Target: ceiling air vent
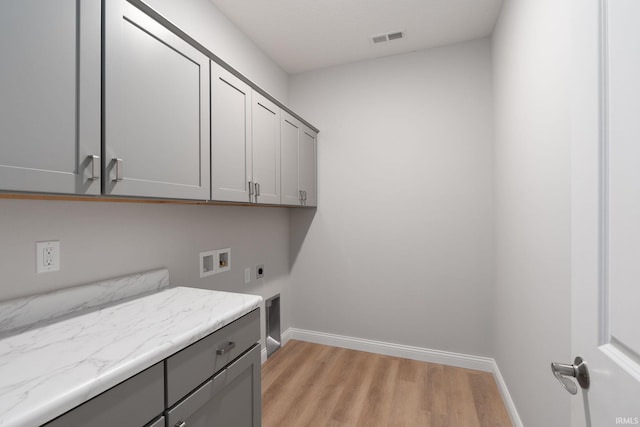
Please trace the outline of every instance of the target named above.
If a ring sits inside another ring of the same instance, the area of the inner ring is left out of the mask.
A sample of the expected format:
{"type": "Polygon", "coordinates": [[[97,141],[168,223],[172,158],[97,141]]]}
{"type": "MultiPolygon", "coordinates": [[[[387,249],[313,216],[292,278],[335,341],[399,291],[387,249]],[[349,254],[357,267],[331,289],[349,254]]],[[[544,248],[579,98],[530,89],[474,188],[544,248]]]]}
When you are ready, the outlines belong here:
{"type": "Polygon", "coordinates": [[[370,39],[373,44],[383,43],[384,42],[401,39],[405,37],[405,35],[403,31],[394,31],[396,32],[391,32],[389,33],[370,36],[370,39]]]}

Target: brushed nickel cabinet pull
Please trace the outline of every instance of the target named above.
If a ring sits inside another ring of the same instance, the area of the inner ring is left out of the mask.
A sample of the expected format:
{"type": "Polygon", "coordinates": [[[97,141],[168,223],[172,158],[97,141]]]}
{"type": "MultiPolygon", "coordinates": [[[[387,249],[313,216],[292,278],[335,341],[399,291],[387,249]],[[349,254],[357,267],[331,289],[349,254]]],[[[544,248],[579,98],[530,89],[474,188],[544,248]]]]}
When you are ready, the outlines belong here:
{"type": "Polygon", "coordinates": [[[116,178],[112,180],[115,182],[119,182],[123,181],[123,159],[118,158],[114,158],[115,164],[115,168],[116,178]]]}
{"type": "Polygon", "coordinates": [[[89,157],[91,164],[91,175],[89,179],[90,180],[94,181],[99,179],[100,178],[99,173],[100,162],[99,164],[100,157],[95,155],[90,155],[87,157],[89,157]]]}
{"type": "Polygon", "coordinates": [[[235,348],[236,345],[235,342],[228,342],[225,347],[221,348],[216,351],[217,355],[224,355],[228,353],[235,348]]]}

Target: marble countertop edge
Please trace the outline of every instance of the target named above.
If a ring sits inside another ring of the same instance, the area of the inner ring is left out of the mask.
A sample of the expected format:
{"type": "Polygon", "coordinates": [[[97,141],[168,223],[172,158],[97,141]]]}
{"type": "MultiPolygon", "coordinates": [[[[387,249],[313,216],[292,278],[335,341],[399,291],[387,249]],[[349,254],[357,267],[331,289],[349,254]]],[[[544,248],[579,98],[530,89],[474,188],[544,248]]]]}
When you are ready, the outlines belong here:
{"type": "MultiPolygon", "coordinates": [[[[23,405],[18,401],[15,410],[10,409],[4,416],[0,414],[0,426],[13,427],[34,426],[46,423],[154,365],[259,307],[262,301],[261,296],[213,291],[191,288],[176,287],[159,291],[155,294],[143,296],[140,300],[126,301],[123,305],[147,304],[153,301],[154,295],[168,293],[183,296],[185,300],[202,296],[214,300],[221,299],[223,306],[219,313],[213,314],[215,306],[209,314],[204,311],[194,315],[202,317],[194,320],[192,311],[185,311],[185,329],[171,330],[161,343],[114,364],[98,376],[83,378],[74,386],[46,399],[36,398],[28,410],[19,410],[23,405]],[[145,298],[152,298],[146,302],[145,298]]],[[[114,312],[109,314],[113,317],[117,316],[118,304],[105,308],[114,312]]],[[[178,312],[176,321],[180,321],[182,312],[178,312]]],[[[2,385],[0,380],[0,399],[2,396],[2,385]]],[[[165,318],[164,323],[171,321],[165,318]]]]}

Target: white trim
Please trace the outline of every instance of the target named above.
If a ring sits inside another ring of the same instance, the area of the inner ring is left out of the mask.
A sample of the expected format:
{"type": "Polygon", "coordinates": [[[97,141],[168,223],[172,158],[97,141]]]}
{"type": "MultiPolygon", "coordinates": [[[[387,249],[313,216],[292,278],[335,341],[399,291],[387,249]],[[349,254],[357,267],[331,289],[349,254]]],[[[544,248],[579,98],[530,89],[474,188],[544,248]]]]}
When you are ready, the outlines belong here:
{"type": "Polygon", "coordinates": [[[494,360],[490,358],[416,347],[358,338],[305,330],[295,328],[291,328],[286,331],[289,332],[289,339],[298,340],[368,352],[391,356],[406,358],[415,360],[489,372],[493,371],[494,360]]]}
{"type": "MultiPolygon", "coordinates": [[[[286,329],[281,335],[281,346],[284,346],[291,338],[291,328],[286,329]]],[[[267,359],[267,350],[264,346],[261,350],[261,364],[265,363],[267,359]]]]}
{"type": "Polygon", "coordinates": [[[517,410],[514,402],[509,392],[505,381],[503,377],[495,360],[492,361],[493,367],[492,372],[498,388],[500,392],[507,411],[510,417],[513,427],[523,427],[523,424],[520,418],[519,414],[517,410]]]}
{"type": "Polygon", "coordinates": [[[286,345],[289,340],[291,339],[291,334],[292,328],[287,328],[281,335],[281,346],[282,346],[286,345]]]}

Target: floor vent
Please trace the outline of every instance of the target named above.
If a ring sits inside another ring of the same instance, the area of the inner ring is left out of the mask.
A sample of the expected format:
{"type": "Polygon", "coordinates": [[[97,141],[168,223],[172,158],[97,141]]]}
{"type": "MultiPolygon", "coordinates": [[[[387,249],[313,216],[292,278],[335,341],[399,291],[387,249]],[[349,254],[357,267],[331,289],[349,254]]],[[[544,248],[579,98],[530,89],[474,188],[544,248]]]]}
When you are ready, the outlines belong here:
{"type": "Polygon", "coordinates": [[[383,43],[384,42],[402,39],[406,37],[404,31],[394,31],[396,32],[392,32],[384,34],[380,34],[372,36],[370,36],[370,39],[373,44],[383,43]]]}

